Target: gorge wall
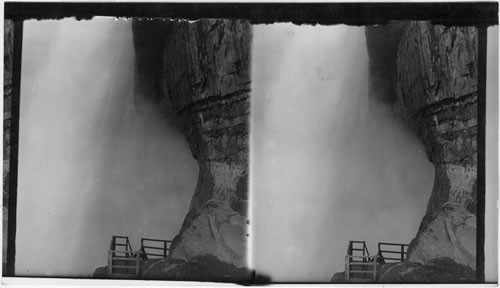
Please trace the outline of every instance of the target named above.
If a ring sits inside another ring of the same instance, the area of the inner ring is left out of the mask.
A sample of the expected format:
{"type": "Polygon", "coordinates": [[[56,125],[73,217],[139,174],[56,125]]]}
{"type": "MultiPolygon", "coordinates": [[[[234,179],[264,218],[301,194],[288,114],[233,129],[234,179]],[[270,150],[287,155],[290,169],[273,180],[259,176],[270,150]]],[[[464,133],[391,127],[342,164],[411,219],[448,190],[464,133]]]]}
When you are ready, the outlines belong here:
{"type": "MultiPolygon", "coordinates": [[[[172,257],[187,260],[200,255],[213,255],[222,261],[240,267],[245,266],[247,222],[248,180],[248,125],[250,78],[249,68],[251,28],[246,21],[218,20],[202,20],[194,22],[161,20],[148,21],[134,20],[133,27],[136,62],[135,93],[138,105],[149,103],[159,108],[182,131],[189,141],[193,157],[199,162],[200,172],[197,187],[184,223],[172,246],[172,257]]],[[[366,27],[366,36],[370,65],[370,99],[388,104],[392,109],[414,132],[425,145],[428,158],[435,166],[435,181],[426,212],[416,236],[409,248],[407,261],[425,264],[433,259],[445,257],[469,268],[475,269],[477,154],[477,30],[472,27],[448,27],[422,22],[392,22],[388,25],[366,27]]]]}
{"type": "Polygon", "coordinates": [[[213,255],[223,262],[246,268],[246,247],[248,216],[248,127],[250,80],[249,65],[251,33],[251,25],[245,21],[219,20],[205,19],[193,22],[170,20],[133,20],[133,40],[136,53],[135,96],[137,105],[152,105],[163,111],[167,118],[179,128],[189,141],[193,157],[198,161],[200,170],[198,181],[188,212],[180,231],[173,241],[171,252],[172,258],[187,260],[200,255],[213,255]]]}
{"type": "Polygon", "coordinates": [[[475,270],[476,266],[476,236],[477,162],[478,40],[478,33],[476,27],[447,27],[426,22],[392,22],[387,25],[366,27],[367,44],[370,61],[370,88],[372,101],[379,101],[390,105],[392,109],[419,137],[426,147],[427,156],[435,168],[435,180],[431,196],[428,202],[426,214],[421,223],[418,233],[409,246],[407,261],[424,264],[435,258],[446,257],[475,270]]]}
{"type": "Polygon", "coordinates": [[[2,209],[3,217],[3,227],[2,268],[5,274],[6,273],[7,265],[7,239],[8,217],[9,181],[11,141],[11,128],[12,116],[11,112],[12,108],[12,89],[14,41],[14,21],[10,20],[4,20],[4,78],[4,84],[3,91],[4,91],[3,136],[4,141],[3,148],[3,205],[2,209]]]}

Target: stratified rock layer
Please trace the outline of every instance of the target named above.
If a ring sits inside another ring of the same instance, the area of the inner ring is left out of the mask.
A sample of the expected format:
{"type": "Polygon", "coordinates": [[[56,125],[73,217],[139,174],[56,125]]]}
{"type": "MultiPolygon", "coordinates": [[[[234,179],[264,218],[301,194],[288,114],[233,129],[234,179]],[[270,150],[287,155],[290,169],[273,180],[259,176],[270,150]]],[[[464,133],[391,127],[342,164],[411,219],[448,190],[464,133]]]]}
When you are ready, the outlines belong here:
{"type": "Polygon", "coordinates": [[[397,91],[398,101],[395,108],[416,123],[417,129],[426,147],[429,158],[436,168],[436,177],[432,194],[427,207],[428,214],[437,209],[446,202],[450,201],[458,203],[475,213],[476,198],[475,187],[477,179],[477,34],[477,28],[457,27],[447,28],[425,22],[413,22],[408,25],[399,45],[397,60],[397,91]]]}
{"type": "Polygon", "coordinates": [[[476,190],[477,180],[477,76],[478,54],[477,29],[473,27],[446,27],[425,22],[394,22],[384,26],[366,28],[366,33],[371,73],[372,99],[391,104],[394,110],[419,137],[425,146],[428,157],[435,167],[435,178],[433,190],[427,206],[427,211],[416,237],[410,245],[408,256],[411,261],[425,262],[433,257],[444,256],[475,269],[475,240],[475,220],[477,194],[476,190]],[[465,252],[457,254],[459,242],[442,239],[444,233],[451,231],[444,227],[445,223],[453,223],[453,229],[465,229],[465,252]],[[428,219],[441,219],[433,222],[428,219]],[[390,95],[379,95],[385,93],[390,95]]]}
{"type": "Polygon", "coordinates": [[[240,267],[246,266],[246,249],[248,182],[248,126],[250,81],[249,60],[251,33],[250,25],[246,22],[235,20],[216,20],[204,19],[193,23],[182,21],[145,21],[135,20],[133,26],[135,50],[137,54],[136,63],[136,95],[138,104],[145,98],[157,106],[183,131],[189,141],[193,156],[199,163],[200,171],[198,182],[189,210],[180,232],[175,238],[172,245],[172,257],[187,260],[200,255],[213,255],[221,261],[240,267]]]}

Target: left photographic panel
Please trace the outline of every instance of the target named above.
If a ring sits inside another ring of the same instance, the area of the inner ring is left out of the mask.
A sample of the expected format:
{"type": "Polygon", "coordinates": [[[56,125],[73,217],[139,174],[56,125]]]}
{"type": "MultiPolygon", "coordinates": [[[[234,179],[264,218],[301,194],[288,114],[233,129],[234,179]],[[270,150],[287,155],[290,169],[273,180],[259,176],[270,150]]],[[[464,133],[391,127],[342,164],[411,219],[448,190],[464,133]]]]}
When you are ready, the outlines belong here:
{"type": "MultiPolygon", "coordinates": [[[[198,281],[248,282],[251,276],[247,258],[248,220],[248,129],[250,81],[249,63],[251,27],[245,20],[203,19],[195,22],[167,19],[123,19],[95,17],[90,20],[79,21],[72,18],[39,21],[31,20],[22,22],[22,44],[19,103],[19,125],[16,221],[7,218],[8,176],[4,171],[4,252],[15,247],[15,276],[134,279],[198,281]],[[6,242],[9,223],[15,223],[15,246],[6,242]]],[[[5,50],[5,72],[9,63],[13,48],[5,50]]],[[[10,148],[9,135],[4,128],[4,150],[10,148]]],[[[4,38],[13,33],[5,23],[4,38]]],[[[4,257],[4,275],[10,260],[4,257]]],[[[4,151],[4,170],[9,161],[4,151]]],[[[4,84],[4,102],[9,91],[4,84]]]]}

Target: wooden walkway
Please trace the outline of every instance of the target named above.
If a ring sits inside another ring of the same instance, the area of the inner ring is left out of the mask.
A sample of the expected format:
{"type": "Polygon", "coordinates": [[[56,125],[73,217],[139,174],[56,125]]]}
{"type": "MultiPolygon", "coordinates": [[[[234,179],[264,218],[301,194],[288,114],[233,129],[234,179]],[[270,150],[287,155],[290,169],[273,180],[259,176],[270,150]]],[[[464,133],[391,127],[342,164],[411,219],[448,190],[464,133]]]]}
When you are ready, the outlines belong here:
{"type": "Polygon", "coordinates": [[[386,263],[390,263],[403,262],[406,257],[408,245],[406,244],[390,243],[382,242],[378,243],[378,252],[374,255],[370,255],[365,241],[349,241],[345,261],[345,282],[375,282],[377,279],[377,272],[380,265],[386,263]]]}

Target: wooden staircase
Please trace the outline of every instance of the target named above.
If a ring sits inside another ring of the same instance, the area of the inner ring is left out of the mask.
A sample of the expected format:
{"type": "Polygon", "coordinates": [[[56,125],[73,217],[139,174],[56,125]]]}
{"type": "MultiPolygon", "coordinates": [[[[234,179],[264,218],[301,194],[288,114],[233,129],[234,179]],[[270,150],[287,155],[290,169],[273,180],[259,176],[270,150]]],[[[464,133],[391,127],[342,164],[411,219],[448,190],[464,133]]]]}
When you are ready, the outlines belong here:
{"type": "Polygon", "coordinates": [[[108,258],[107,273],[110,278],[118,278],[122,279],[137,278],[139,277],[141,260],[166,258],[170,253],[170,246],[173,241],[166,240],[143,238],[141,240],[141,247],[139,251],[133,251],[128,237],[124,236],[113,236],[111,241],[110,248],[108,252],[108,258]]]}
{"type": "Polygon", "coordinates": [[[346,267],[345,270],[345,274],[346,282],[370,282],[376,280],[377,256],[370,256],[365,241],[349,241],[345,263],[346,267]]]}
{"type": "Polygon", "coordinates": [[[349,241],[345,261],[345,282],[375,282],[377,279],[377,272],[380,265],[386,263],[390,263],[403,262],[406,257],[408,245],[406,244],[390,243],[382,242],[378,243],[378,251],[376,255],[370,255],[365,241],[349,241]]]}
{"type": "Polygon", "coordinates": [[[111,278],[137,278],[139,275],[140,269],[141,251],[133,251],[128,237],[124,236],[113,236],[111,241],[110,248],[108,252],[108,276],[111,278]]]}

